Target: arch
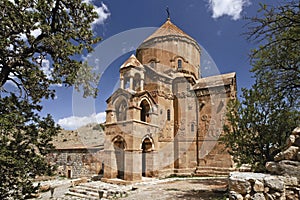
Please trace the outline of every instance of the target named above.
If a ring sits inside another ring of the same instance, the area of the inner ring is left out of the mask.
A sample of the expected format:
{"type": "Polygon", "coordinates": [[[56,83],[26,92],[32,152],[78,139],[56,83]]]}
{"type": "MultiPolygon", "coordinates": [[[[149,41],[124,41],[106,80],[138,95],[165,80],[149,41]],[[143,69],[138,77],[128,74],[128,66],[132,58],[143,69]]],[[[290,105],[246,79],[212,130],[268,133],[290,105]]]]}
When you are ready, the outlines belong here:
{"type": "Polygon", "coordinates": [[[154,150],[155,146],[154,145],[154,141],[152,137],[148,134],[146,135],[142,138],[141,143],[140,149],[143,150],[143,146],[141,145],[145,142],[144,141],[148,142],[146,141],[150,141],[152,143],[151,150],[154,150]]]}
{"type": "Polygon", "coordinates": [[[124,76],[124,84],[123,88],[126,89],[130,88],[130,77],[126,76],[124,76]]]}
{"type": "Polygon", "coordinates": [[[152,138],[148,136],[147,136],[145,137],[144,137],[141,144],[142,154],[142,176],[149,176],[151,172],[151,161],[153,165],[153,159],[151,160],[152,157],[150,153],[154,148],[153,149],[154,144],[152,138]]]}
{"type": "Polygon", "coordinates": [[[143,99],[140,104],[141,109],[140,118],[141,121],[149,123],[150,122],[150,118],[149,114],[151,109],[150,104],[147,99],[143,99]]]}
{"type": "Polygon", "coordinates": [[[117,178],[124,179],[125,163],[125,155],[124,151],[126,147],[126,143],[123,137],[122,137],[118,135],[112,140],[114,148],[115,153],[115,157],[117,174],[117,178]]]}
{"type": "Polygon", "coordinates": [[[133,88],[136,92],[137,91],[141,90],[141,84],[140,86],[141,80],[141,75],[139,73],[135,73],[134,77],[133,78],[133,88]]]}
{"type": "Polygon", "coordinates": [[[126,97],[119,97],[119,98],[115,104],[115,108],[116,112],[117,121],[125,121],[127,118],[127,106],[128,108],[127,102],[125,98],[126,97]]]}
{"type": "Polygon", "coordinates": [[[114,145],[117,144],[118,144],[122,143],[123,145],[122,146],[118,145],[117,146],[117,147],[122,149],[126,149],[127,145],[127,144],[125,140],[122,136],[118,135],[116,136],[111,140],[114,145]]]}

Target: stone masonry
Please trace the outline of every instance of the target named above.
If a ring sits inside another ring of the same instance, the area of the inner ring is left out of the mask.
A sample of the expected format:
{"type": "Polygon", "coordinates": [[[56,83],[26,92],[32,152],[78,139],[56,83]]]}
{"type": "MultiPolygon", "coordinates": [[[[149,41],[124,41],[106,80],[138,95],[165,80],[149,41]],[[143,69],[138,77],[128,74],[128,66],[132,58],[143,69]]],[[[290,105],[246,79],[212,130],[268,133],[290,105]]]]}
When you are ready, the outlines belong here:
{"type": "Polygon", "coordinates": [[[292,133],[287,142],[287,146],[285,150],[277,154],[274,159],[274,162],[268,162],[266,165],[267,170],[271,172],[273,175],[268,174],[254,173],[246,173],[234,172],[230,173],[229,180],[229,188],[230,194],[229,198],[232,200],[246,200],[250,199],[257,200],[296,200],[300,199],[300,161],[299,157],[300,137],[300,128],[296,128],[292,133]]]}

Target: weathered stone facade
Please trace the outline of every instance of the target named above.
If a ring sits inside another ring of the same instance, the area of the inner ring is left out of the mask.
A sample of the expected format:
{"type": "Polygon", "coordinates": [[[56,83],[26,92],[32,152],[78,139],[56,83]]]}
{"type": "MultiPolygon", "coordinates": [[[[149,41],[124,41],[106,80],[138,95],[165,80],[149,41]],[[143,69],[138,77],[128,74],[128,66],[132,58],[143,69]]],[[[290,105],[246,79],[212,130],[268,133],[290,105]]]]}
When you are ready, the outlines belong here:
{"type": "Polygon", "coordinates": [[[49,163],[57,166],[57,174],[63,176],[70,178],[89,177],[102,173],[103,169],[103,163],[101,159],[103,156],[103,147],[97,148],[78,147],[74,148],[66,148],[62,149],[56,148],[52,153],[48,154],[47,158],[49,163]]]}
{"type": "Polygon", "coordinates": [[[218,141],[219,136],[223,133],[223,126],[225,118],[226,105],[229,99],[236,98],[236,80],[235,73],[206,77],[201,77],[200,62],[201,49],[197,42],[177,27],[168,19],[161,27],[144,41],[136,51],[136,55],[132,55],[120,68],[120,88],[112,94],[107,101],[105,132],[106,138],[104,145],[104,180],[119,178],[128,181],[134,181],[141,180],[142,176],[167,176],[172,174],[185,175],[197,174],[204,175],[226,174],[234,167],[230,156],[218,141]]]}
{"type": "Polygon", "coordinates": [[[57,174],[63,176],[70,178],[89,177],[103,173],[103,154],[104,132],[101,127],[101,125],[94,123],[96,124],[88,124],[77,129],[72,131],[68,130],[63,130],[55,137],[54,137],[52,142],[55,148],[52,152],[47,155],[47,159],[50,165],[57,165],[57,174]]]}

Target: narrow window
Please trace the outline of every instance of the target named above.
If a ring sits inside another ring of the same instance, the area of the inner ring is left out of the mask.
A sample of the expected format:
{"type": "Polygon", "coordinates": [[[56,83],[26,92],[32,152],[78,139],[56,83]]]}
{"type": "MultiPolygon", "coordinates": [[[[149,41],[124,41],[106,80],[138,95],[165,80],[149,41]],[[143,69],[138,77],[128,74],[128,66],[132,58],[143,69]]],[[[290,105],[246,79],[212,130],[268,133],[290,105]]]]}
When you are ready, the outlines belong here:
{"type": "Polygon", "coordinates": [[[141,121],[149,123],[150,121],[149,115],[150,107],[150,106],[146,100],[143,100],[141,103],[140,107],[142,108],[141,111],[140,119],[141,121]]]}
{"type": "Polygon", "coordinates": [[[170,121],[171,117],[170,109],[168,109],[167,112],[167,120],[170,121]]]}
{"type": "Polygon", "coordinates": [[[194,132],[194,124],[191,124],[191,132],[194,132]]]}
{"type": "Polygon", "coordinates": [[[177,64],[179,65],[177,66],[179,71],[180,70],[182,69],[182,60],[178,59],[177,63],[178,62],[177,64]]]}

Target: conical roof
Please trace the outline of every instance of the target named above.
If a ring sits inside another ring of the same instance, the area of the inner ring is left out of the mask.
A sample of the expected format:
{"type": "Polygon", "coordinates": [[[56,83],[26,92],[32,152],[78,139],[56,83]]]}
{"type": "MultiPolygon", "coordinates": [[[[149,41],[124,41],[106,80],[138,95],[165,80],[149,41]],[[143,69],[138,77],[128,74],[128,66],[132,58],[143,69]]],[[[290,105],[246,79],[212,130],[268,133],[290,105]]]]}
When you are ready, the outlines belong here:
{"type": "Polygon", "coordinates": [[[131,66],[136,67],[142,66],[142,65],[133,53],[125,62],[121,65],[120,70],[131,66]]]}
{"type": "Polygon", "coordinates": [[[144,43],[154,38],[160,37],[173,36],[180,36],[188,38],[194,41],[196,41],[195,40],[179,28],[174,24],[173,24],[169,18],[168,18],[166,22],[160,27],[151,35],[142,42],[144,43]]]}

